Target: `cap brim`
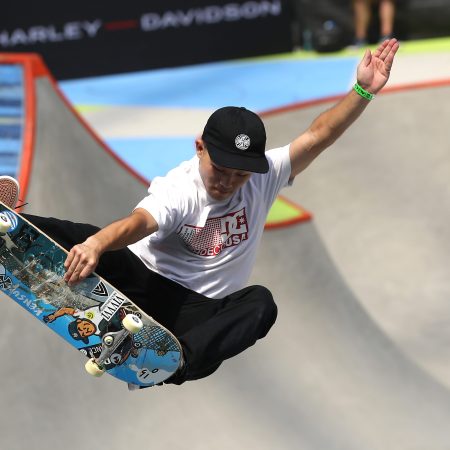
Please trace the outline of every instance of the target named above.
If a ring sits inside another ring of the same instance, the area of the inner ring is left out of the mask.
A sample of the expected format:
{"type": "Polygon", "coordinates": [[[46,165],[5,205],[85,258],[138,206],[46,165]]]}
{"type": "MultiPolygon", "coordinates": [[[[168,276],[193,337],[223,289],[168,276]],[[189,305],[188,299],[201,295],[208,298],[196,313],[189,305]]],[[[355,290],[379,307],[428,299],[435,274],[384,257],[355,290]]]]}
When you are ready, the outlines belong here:
{"type": "Polygon", "coordinates": [[[226,152],[217,148],[209,143],[207,143],[207,149],[211,159],[214,163],[220,166],[232,169],[247,171],[255,173],[267,173],[269,169],[269,164],[267,158],[262,155],[258,155],[250,153],[236,153],[226,152]]]}

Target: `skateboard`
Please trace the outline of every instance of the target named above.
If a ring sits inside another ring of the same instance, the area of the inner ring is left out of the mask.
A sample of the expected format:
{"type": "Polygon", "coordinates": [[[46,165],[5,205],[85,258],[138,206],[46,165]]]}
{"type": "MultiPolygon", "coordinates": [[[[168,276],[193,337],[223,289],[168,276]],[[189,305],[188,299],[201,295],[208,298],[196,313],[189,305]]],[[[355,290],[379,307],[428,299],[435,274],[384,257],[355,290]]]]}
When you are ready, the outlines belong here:
{"type": "Polygon", "coordinates": [[[132,385],[147,387],[161,383],[175,373],[180,364],[181,356],[181,347],[175,336],[144,312],[124,295],[95,273],[75,286],[69,287],[64,280],[64,263],[68,252],[23,217],[0,202],[0,290],[87,357],[86,369],[91,375],[100,376],[105,372],[132,385]]]}

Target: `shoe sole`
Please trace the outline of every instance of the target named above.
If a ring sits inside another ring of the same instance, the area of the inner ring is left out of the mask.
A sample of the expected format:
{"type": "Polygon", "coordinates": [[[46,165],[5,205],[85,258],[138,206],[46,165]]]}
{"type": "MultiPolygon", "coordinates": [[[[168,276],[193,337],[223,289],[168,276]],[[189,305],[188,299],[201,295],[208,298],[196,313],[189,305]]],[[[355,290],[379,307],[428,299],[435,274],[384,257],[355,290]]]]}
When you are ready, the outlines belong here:
{"type": "Polygon", "coordinates": [[[19,192],[19,188],[16,181],[12,177],[6,176],[2,176],[0,179],[0,199],[4,204],[13,209],[14,209],[18,200],[19,192]]]}

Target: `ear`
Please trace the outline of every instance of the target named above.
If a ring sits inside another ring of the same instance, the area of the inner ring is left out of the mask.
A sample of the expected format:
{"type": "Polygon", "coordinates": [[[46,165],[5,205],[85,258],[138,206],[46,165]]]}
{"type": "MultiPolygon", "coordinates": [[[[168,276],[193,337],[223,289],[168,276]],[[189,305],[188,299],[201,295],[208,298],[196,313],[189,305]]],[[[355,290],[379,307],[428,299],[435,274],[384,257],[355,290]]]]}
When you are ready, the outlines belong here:
{"type": "Polygon", "coordinates": [[[196,152],[198,157],[201,158],[207,150],[204,142],[199,136],[195,141],[196,152]]]}

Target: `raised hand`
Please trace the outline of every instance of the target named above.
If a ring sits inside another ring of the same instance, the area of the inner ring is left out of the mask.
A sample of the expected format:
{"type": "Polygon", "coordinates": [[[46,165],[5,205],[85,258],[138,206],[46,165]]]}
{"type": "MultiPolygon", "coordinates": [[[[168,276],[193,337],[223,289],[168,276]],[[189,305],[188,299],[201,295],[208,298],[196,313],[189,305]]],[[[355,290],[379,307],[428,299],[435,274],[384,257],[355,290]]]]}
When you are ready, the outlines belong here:
{"type": "Polygon", "coordinates": [[[382,42],[373,54],[368,48],[357,68],[357,81],[364,89],[373,94],[377,94],[384,86],[387,82],[389,78],[395,55],[399,48],[399,43],[395,38],[382,42]]]}

